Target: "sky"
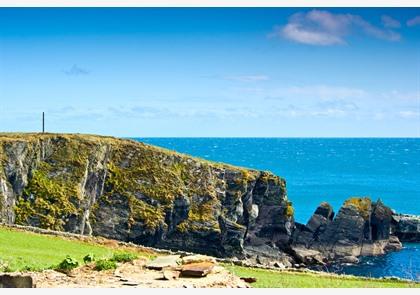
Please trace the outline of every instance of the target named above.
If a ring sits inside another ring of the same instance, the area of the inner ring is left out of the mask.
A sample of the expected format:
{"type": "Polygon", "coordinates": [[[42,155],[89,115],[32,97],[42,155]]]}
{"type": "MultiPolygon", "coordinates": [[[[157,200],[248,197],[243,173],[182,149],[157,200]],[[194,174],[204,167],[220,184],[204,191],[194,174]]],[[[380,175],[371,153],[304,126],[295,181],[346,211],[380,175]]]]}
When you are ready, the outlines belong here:
{"type": "Polygon", "coordinates": [[[46,113],[46,131],[51,132],[84,133],[131,137],[420,137],[420,8],[131,8],[0,8],[0,132],[41,131],[41,112],[46,113]]]}

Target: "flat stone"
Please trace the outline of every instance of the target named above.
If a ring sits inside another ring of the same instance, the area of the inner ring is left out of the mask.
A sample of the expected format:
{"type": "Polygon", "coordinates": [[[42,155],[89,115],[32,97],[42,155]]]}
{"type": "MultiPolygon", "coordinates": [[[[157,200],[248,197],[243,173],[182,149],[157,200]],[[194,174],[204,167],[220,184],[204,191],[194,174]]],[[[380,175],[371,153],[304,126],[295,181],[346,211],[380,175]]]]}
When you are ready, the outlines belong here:
{"type": "Polygon", "coordinates": [[[156,270],[161,270],[164,268],[178,267],[178,262],[180,262],[180,255],[169,255],[167,256],[160,256],[158,257],[154,260],[146,264],[146,268],[156,270]]]}
{"type": "Polygon", "coordinates": [[[212,271],[215,266],[215,264],[210,262],[201,262],[197,263],[193,263],[187,264],[182,266],[181,271],[181,276],[184,277],[204,277],[212,271]]]}
{"type": "Polygon", "coordinates": [[[32,277],[27,275],[11,274],[4,274],[0,275],[0,288],[34,288],[33,278],[32,277]]]}
{"type": "Polygon", "coordinates": [[[204,255],[190,255],[182,258],[182,264],[186,264],[204,262],[210,262],[216,264],[216,259],[213,257],[208,256],[204,255]]]}

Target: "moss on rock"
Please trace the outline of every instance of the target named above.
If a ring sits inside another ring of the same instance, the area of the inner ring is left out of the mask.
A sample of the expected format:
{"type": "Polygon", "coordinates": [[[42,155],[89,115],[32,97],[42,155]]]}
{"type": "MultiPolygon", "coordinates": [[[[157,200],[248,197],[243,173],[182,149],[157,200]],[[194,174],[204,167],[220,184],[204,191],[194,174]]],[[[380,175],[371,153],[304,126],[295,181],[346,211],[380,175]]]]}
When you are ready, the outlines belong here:
{"type": "Polygon", "coordinates": [[[368,219],[371,211],[372,205],[370,198],[366,197],[360,198],[362,197],[354,197],[347,199],[344,204],[344,206],[350,206],[354,208],[362,215],[364,219],[368,219]]]}
{"type": "Polygon", "coordinates": [[[28,224],[30,219],[36,220],[39,225],[44,228],[56,230],[63,230],[64,221],[65,217],[77,213],[77,207],[71,202],[72,198],[77,198],[78,196],[77,192],[74,187],[69,186],[66,183],[50,179],[45,171],[39,170],[35,170],[27,187],[25,188],[23,196],[19,198],[15,207],[16,221],[17,224],[28,224]]]}

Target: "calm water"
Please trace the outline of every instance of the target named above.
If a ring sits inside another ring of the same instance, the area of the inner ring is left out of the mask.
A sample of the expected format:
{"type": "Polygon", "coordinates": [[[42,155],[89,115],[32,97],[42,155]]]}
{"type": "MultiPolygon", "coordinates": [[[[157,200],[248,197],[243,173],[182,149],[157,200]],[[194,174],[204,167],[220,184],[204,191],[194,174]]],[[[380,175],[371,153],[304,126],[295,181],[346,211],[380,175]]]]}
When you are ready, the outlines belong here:
{"type": "MultiPolygon", "coordinates": [[[[268,170],[287,179],[288,196],[295,208],[295,217],[298,222],[306,223],[320,202],[328,201],[337,211],[345,199],[351,196],[369,196],[374,200],[380,198],[389,206],[399,212],[415,214],[420,214],[420,139],[355,139],[279,138],[135,138],[141,141],[211,160],[255,169],[268,170]]],[[[360,265],[335,270],[340,272],[378,277],[385,276],[396,276],[408,278],[418,277],[420,273],[420,244],[406,244],[404,250],[384,256],[364,259],[360,265]]]]}

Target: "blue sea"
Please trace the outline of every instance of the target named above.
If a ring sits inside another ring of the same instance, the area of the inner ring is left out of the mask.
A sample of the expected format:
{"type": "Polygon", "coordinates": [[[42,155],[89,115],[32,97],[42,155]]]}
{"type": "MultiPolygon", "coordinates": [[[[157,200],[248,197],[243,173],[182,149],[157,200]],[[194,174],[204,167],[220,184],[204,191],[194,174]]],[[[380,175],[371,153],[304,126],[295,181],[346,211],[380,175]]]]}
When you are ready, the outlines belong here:
{"type": "MultiPolygon", "coordinates": [[[[206,159],[261,170],[268,170],[286,179],[288,195],[295,209],[295,220],[305,224],[321,201],[328,201],[337,212],[345,199],[352,196],[368,196],[375,200],[380,199],[387,205],[399,212],[420,215],[420,138],[415,138],[134,138],[137,140],[206,159]]],[[[334,268],[335,272],[375,277],[390,276],[420,280],[420,245],[416,243],[406,243],[402,251],[388,254],[384,256],[364,258],[359,265],[334,268]]]]}

